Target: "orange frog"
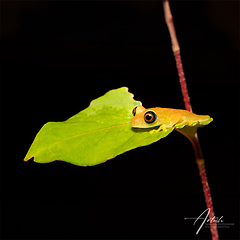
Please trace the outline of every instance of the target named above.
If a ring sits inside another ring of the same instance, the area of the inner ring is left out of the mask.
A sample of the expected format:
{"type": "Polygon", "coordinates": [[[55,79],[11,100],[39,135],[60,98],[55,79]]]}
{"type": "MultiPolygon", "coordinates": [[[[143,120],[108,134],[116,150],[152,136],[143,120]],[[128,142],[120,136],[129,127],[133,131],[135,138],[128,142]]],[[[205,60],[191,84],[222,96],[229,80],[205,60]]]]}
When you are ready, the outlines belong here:
{"type": "Polygon", "coordinates": [[[166,108],[162,108],[158,107],[146,109],[142,106],[141,105],[137,107],[136,106],[133,110],[133,114],[134,116],[131,120],[131,126],[135,128],[150,128],[158,126],[160,127],[156,130],[154,130],[150,131],[150,133],[162,131],[167,131],[169,127],[170,128],[172,127],[176,128],[184,125],[193,126],[199,123],[203,123],[210,122],[213,120],[207,115],[198,115],[193,113],[186,110],[166,108]]]}

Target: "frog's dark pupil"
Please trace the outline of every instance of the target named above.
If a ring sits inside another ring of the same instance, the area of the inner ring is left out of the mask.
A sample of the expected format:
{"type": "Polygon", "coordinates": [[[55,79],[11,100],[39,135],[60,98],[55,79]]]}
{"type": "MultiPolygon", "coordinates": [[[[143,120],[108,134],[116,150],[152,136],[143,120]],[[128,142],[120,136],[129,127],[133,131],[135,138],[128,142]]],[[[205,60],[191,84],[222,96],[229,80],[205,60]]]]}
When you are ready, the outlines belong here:
{"type": "Polygon", "coordinates": [[[150,121],[151,120],[153,116],[151,114],[147,114],[145,118],[146,118],[146,120],[150,121]]]}

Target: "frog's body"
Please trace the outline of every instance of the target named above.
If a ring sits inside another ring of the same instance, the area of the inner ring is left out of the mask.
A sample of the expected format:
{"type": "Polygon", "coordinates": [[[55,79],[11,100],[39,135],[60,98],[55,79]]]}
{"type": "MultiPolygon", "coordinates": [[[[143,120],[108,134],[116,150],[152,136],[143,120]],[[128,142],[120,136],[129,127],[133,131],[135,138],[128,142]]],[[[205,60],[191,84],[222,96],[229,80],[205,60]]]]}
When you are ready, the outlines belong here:
{"type": "Polygon", "coordinates": [[[210,119],[210,116],[206,115],[197,115],[188,111],[184,110],[167,108],[161,108],[159,107],[146,109],[142,106],[138,106],[138,107],[134,109],[134,116],[131,120],[131,123],[132,127],[141,128],[150,128],[158,126],[160,126],[157,130],[153,130],[152,132],[156,131],[158,132],[162,130],[164,131],[171,127],[177,127],[183,125],[191,125],[195,123],[199,123],[204,122],[210,119]]]}

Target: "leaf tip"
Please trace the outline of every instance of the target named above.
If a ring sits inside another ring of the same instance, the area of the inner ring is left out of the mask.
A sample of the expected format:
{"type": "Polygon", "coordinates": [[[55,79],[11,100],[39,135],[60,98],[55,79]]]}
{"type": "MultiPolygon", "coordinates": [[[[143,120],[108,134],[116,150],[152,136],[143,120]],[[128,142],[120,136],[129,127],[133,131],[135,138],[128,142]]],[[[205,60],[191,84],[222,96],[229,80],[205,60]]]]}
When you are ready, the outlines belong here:
{"type": "Polygon", "coordinates": [[[32,157],[28,158],[30,157],[26,157],[22,160],[25,162],[29,161],[31,158],[34,158],[32,157]]]}
{"type": "Polygon", "coordinates": [[[34,158],[35,157],[31,154],[30,156],[29,150],[28,152],[24,158],[23,161],[25,162],[29,161],[29,160],[34,158]]]}

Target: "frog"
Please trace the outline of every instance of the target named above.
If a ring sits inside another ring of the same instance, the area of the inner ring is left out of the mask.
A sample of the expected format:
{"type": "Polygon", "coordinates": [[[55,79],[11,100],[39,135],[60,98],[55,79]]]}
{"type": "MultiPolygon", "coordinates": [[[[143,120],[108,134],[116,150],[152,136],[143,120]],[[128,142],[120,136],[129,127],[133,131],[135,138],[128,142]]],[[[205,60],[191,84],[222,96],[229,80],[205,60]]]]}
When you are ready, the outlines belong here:
{"type": "Polygon", "coordinates": [[[189,111],[180,109],[166,108],[157,107],[145,109],[142,105],[138,105],[140,106],[135,107],[132,112],[134,117],[131,120],[131,126],[134,128],[154,128],[158,126],[160,128],[151,130],[150,133],[158,132],[163,131],[168,131],[168,129],[173,127],[174,129],[181,126],[187,126],[185,125],[191,126],[195,125],[198,123],[205,122],[211,119],[209,115],[198,115],[189,111]]]}

